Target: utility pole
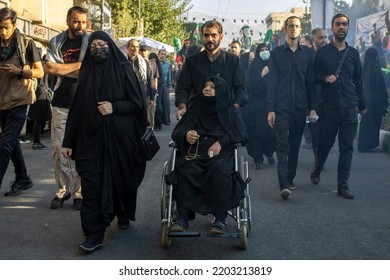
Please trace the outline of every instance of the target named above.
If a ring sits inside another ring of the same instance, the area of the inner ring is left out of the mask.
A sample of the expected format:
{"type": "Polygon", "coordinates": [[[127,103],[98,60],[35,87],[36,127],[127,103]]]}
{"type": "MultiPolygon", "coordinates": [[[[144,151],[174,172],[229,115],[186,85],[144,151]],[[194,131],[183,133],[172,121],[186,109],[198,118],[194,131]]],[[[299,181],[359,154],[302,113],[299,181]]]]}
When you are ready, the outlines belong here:
{"type": "Polygon", "coordinates": [[[141,15],[141,0],[138,0],[139,7],[138,12],[139,17],[138,24],[139,32],[139,36],[143,37],[144,33],[144,21],[141,15]]]}
{"type": "Polygon", "coordinates": [[[101,10],[100,21],[101,31],[105,30],[104,29],[104,0],[101,0],[100,6],[101,4],[101,10]]]}

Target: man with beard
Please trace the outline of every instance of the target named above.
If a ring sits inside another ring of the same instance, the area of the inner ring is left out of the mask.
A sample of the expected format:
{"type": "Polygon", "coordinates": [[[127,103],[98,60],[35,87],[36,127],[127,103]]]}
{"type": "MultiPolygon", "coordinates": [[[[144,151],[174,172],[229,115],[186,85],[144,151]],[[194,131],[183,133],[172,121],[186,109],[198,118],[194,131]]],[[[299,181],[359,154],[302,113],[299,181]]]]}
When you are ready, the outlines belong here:
{"type": "Polygon", "coordinates": [[[220,44],[223,38],[223,29],[221,23],[215,20],[211,20],[204,23],[201,30],[204,50],[187,58],[184,64],[176,89],[176,96],[175,105],[179,108],[175,115],[178,120],[186,111],[191,102],[192,98],[199,94],[206,79],[211,76],[219,76],[225,80],[229,89],[233,90],[234,96],[233,104],[237,109],[245,105],[246,101],[245,89],[244,85],[245,81],[244,74],[238,56],[229,53],[220,49],[220,44]]]}
{"type": "Polygon", "coordinates": [[[330,150],[334,144],[335,138],[338,132],[339,152],[337,181],[338,191],[338,195],[348,199],[354,199],[354,194],[349,190],[348,181],[352,162],[353,144],[353,140],[356,134],[358,122],[357,111],[363,116],[366,112],[366,107],[361,76],[361,65],[358,52],[355,48],[348,46],[345,40],[348,33],[349,25],[349,18],[344,14],[336,14],[332,19],[331,23],[333,35],[332,42],[318,50],[315,56],[314,62],[315,82],[321,84],[320,98],[318,109],[320,128],[320,132],[314,167],[310,177],[312,183],[316,185],[320,182],[320,173],[326,160],[330,150]]]}
{"type": "Polygon", "coordinates": [[[302,29],[300,19],[295,16],[289,16],[284,23],[284,29],[286,33],[286,43],[272,50],[269,60],[269,82],[267,99],[268,121],[269,126],[273,127],[276,135],[277,143],[276,152],[278,161],[277,166],[277,172],[279,181],[280,195],[285,201],[289,198],[291,194],[290,190],[294,190],[295,186],[293,180],[295,177],[301,140],[307,116],[310,109],[310,117],[316,116],[316,112],[313,109],[313,104],[315,92],[312,68],[313,50],[306,46],[301,45],[298,40],[302,29]]]}
{"type": "MultiPolygon", "coordinates": [[[[315,120],[313,120],[308,123],[305,126],[304,132],[303,132],[306,143],[301,147],[308,149],[312,149],[314,153],[318,142],[319,132],[319,123],[315,120]]],[[[312,47],[315,52],[321,47],[327,44],[327,35],[325,29],[321,28],[316,28],[312,30],[311,37],[312,43],[312,47]]],[[[316,100],[319,100],[319,97],[318,97],[320,89],[320,85],[316,85],[316,100]]]]}
{"type": "Polygon", "coordinates": [[[68,26],[68,29],[51,39],[47,51],[47,61],[45,67],[47,74],[55,76],[56,80],[52,102],[51,138],[53,149],[52,153],[54,173],[57,189],[56,195],[51,202],[51,209],[57,209],[61,208],[64,202],[73,196],[73,208],[80,211],[82,201],[80,176],[72,173],[70,160],[61,155],[61,149],[64,136],[66,122],[70,106],[75,92],[79,70],[88,44],[88,35],[86,35],[87,14],[87,10],[79,6],[74,6],[68,10],[66,22],[68,26]]]}
{"type": "Polygon", "coordinates": [[[313,49],[316,51],[321,47],[326,45],[327,43],[327,35],[325,29],[321,28],[316,28],[312,30],[311,37],[313,44],[313,49]]]}

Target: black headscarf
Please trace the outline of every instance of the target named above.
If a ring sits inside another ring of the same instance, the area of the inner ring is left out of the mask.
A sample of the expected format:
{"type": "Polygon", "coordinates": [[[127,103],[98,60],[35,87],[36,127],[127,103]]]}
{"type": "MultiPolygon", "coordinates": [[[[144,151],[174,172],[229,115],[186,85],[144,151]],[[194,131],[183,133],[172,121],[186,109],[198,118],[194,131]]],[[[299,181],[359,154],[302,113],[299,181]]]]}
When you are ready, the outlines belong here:
{"type": "Polygon", "coordinates": [[[247,85],[250,92],[254,90],[255,90],[255,86],[257,81],[261,78],[260,74],[264,67],[268,65],[268,61],[269,60],[265,61],[260,58],[260,50],[265,47],[269,48],[267,44],[262,43],[257,46],[257,47],[255,51],[255,55],[254,59],[252,63],[249,67],[249,70],[247,78],[247,85]]]}
{"type": "MultiPolygon", "coordinates": [[[[206,79],[201,88],[198,92],[202,93],[204,86],[208,81],[212,81],[215,85],[216,102],[215,105],[220,124],[229,136],[231,143],[247,143],[247,132],[239,110],[233,105],[234,96],[229,89],[225,80],[218,76],[213,76],[206,79]]],[[[171,137],[176,140],[176,134],[179,133],[184,135],[189,130],[193,129],[200,118],[199,117],[205,107],[203,98],[203,94],[199,94],[193,99],[193,103],[188,110],[183,116],[174,129],[171,137]]],[[[183,143],[177,143],[180,149],[181,144],[183,143]]]]}
{"type": "Polygon", "coordinates": [[[367,100],[368,110],[381,116],[386,113],[386,111],[388,104],[388,100],[386,87],[378,56],[378,51],[374,48],[369,48],[366,52],[364,60],[363,69],[363,83],[365,96],[367,100]]]}

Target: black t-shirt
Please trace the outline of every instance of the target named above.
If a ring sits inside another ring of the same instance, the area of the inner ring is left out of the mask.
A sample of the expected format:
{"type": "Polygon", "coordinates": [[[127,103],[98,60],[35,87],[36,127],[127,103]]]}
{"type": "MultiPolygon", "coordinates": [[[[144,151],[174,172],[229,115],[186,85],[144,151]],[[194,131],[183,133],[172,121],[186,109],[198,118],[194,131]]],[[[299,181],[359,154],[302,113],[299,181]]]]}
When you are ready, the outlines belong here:
{"type": "Polygon", "coordinates": [[[41,60],[39,53],[33,40],[28,40],[28,43],[26,47],[26,58],[27,62],[31,63],[32,64],[36,62],[42,61],[41,60]]]}
{"type": "MultiPolygon", "coordinates": [[[[58,89],[55,91],[52,102],[52,106],[63,108],[69,108],[70,106],[76,89],[77,79],[65,77],[63,77],[62,82],[58,89]]],[[[67,39],[61,48],[62,57],[65,63],[74,63],[78,62],[78,60],[80,53],[82,41],[81,39],[73,39],[67,38],[67,39]]]]}

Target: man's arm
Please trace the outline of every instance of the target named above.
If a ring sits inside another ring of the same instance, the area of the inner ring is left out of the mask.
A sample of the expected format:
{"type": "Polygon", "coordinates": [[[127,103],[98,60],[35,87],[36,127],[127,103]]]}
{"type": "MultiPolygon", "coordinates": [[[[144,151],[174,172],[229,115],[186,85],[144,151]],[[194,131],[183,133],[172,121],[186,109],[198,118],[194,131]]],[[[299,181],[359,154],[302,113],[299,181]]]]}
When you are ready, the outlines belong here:
{"type": "Polygon", "coordinates": [[[179,119],[186,111],[186,106],[191,92],[192,86],[192,79],[190,71],[190,64],[189,60],[186,60],[183,65],[183,66],[177,85],[175,93],[175,104],[178,108],[178,111],[176,113],[176,118],[179,119]]]}
{"type": "Polygon", "coordinates": [[[62,63],[56,63],[48,60],[45,65],[45,69],[46,73],[50,75],[66,77],[73,78],[78,78],[78,73],[81,66],[81,62],[69,63],[64,64],[62,63]]]}

